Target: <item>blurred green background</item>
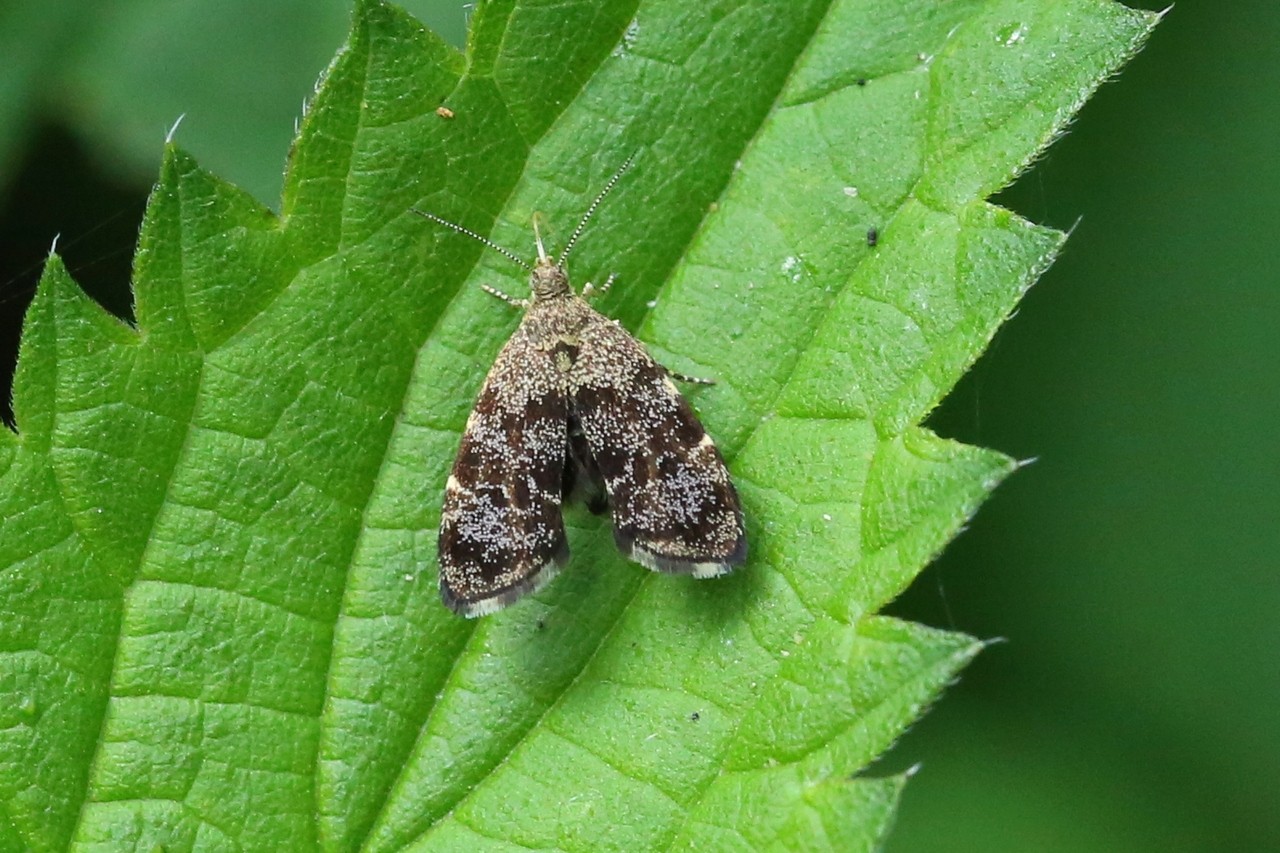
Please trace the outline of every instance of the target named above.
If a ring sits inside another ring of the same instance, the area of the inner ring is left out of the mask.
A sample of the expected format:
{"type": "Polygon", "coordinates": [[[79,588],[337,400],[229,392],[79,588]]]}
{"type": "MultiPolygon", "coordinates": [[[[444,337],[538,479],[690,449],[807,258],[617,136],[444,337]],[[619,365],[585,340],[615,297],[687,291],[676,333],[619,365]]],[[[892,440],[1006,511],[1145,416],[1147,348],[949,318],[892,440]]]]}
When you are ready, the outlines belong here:
{"type": "MultiPolygon", "coordinates": [[[[1280,449],[1270,431],[1280,426],[1280,67],[1280,6],[1269,0],[1214,4],[1191,1],[1173,9],[1143,52],[1086,106],[1073,127],[1000,201],[1035,221],[1075,230],[1063,256],[1028,296],[988,353],[930,421],[940,433],[1038,460],[1001,487],[962,535],[891,612],[986,637],[1001,637],[876,769],[922,765],[906,796],[890,850],[1026,851],[1280,850],[1280,449]]],[[[127,316],[129,266],[141,212],[167,129],[185,112],[179,139],[202,163],[275,207],[285,154],[303,101],[346,32],[349,4],[335,0],[206,3],[189,0],[64,0],[0,5],[0,362],[13,361],[19,321],[54,236],[73,273],[106,307],[127,316]]],[[[464,38],[465,10],[458,0],[418,0],[401,3],[457,45],[464,38]]]]}

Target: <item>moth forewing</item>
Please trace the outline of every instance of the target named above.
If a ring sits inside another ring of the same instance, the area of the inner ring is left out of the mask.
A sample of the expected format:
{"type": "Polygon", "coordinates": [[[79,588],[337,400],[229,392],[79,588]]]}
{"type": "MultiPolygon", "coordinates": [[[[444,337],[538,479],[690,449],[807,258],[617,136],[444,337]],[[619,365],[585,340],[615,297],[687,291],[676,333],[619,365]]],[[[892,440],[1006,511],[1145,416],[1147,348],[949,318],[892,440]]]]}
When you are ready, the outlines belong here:
{"type": "Polygon", "coordinates": [[[593,316],[581,333],[580,352],[569,374],[570,408],[582,429],[609,496],[616,541],[620,550],[638,563],[658,571],[713,577],[727,572],[746,559],[746,542],[739,499],[720,453],[664,367],[656,363],[640,343],[613,322],[593,311],[593,316]]]}
{"type": "Polygon", "coordinates": [[[561,515],[562,480],[568,442],[568,405],[566,385],[554,364],[554,355],[535,347],[521,326],[503,348],[488,375],[468,421],[445,491],[438,548],[441,593],[446,606],[467,617],[491,613],[544,586],[567,559],[568,551],[561,515]]]}

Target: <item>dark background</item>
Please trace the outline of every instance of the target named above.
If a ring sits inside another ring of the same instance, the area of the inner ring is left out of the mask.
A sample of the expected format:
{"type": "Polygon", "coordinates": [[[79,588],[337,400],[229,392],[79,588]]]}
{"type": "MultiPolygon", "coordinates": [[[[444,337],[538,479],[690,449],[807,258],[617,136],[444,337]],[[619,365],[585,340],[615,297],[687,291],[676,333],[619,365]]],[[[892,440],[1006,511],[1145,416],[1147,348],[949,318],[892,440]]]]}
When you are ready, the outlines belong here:
{"type": "MultiPolygon", "coordinates": [[[[1189,0],[1171,11],[1144,51],[1085,107],[1070,133],[998,200],[1035,221],[1075,231],[1063,254],[930,423],[940,433],[1037,460],[998,490],[970,527],[891,609],[897,615],[1007,641],[989,648],[876,771],[922,764],[906,795],[890,850],[1036,851],[1280,850],[1280,455],[1274,433],[1280,423],[1280,272],[1275,243],[1280,227],[1280,7],[1271,0],[1210,4],[1189,0]]],[[[207,167],[275,206],[284,158],[302,102],[345,34],[349,7],[338,0],[194,2],[64,0],[56,4],[7,4],[0,14],[0,362],[15,357],[19,320],[53,239],[78,280],[111,310],[127,316],[129,269],[140,216],[169,125],[186,112],[179,139],[207,167]]],[[[466,25],[459,1],[421,0],[402,4],[459,45],[466,25]]]]}

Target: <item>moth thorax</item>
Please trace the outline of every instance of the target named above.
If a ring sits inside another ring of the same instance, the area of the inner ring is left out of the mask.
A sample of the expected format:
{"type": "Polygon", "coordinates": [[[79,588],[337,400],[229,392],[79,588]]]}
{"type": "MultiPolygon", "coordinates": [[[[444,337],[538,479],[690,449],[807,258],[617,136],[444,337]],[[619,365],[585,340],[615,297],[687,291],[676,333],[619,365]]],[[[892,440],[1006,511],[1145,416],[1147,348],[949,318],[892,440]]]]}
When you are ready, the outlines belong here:
{"type": "Polygon", "coordinates": [[[547,299],[566,295],[571,292],[567,274],[563,268],[547,258],[537,262],[531,275],[530,286],[535,300],[547,299]]]}

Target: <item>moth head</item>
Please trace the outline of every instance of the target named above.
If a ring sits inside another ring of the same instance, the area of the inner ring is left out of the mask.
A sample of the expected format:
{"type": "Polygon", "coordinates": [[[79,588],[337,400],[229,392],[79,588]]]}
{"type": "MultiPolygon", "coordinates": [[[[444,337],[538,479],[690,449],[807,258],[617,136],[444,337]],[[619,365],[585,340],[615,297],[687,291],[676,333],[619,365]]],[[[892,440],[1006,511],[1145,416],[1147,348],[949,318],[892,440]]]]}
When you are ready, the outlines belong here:
{"type": "Polygon", "coordinates": [[[571,290],[567,274],[562,264],[563,260],[557,261],[548,256],[539,230],[537,215],[533,220],[533,226],[538,255],[537,260],[531,272],[530,285],[534,300],[555,298],[570,294],[571,290]]]}
{"type": "Polygon", "coordinates": [[[534,300],[550,299],[567,295],[571,293],[568,277],[564,269],[551,261],[540,261],[535,265],[530,278],[530,286],[534,300]]]}

